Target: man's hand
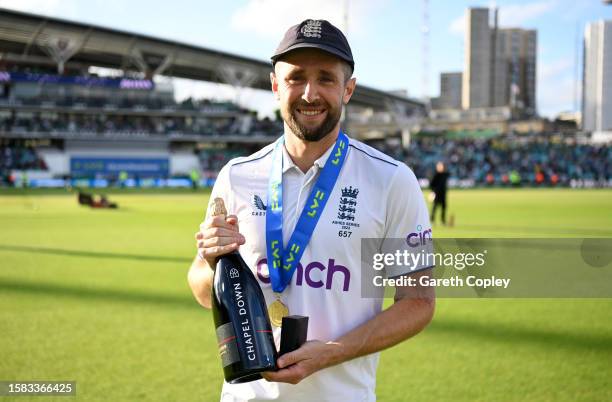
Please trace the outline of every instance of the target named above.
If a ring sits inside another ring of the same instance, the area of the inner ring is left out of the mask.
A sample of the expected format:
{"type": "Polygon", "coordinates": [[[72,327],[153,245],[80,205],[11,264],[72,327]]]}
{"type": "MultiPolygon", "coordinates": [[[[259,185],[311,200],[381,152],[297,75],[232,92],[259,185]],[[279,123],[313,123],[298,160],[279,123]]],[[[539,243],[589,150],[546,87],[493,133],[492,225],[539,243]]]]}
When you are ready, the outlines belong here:
{"type": "Polygon", "coordinates": [[[341,347],[338,343],[332,342],[325,343],[317,340],[313,340],[305,343],[298,349],[292,352],[282,355],[277,362],[280,370],[273,372],[266,372],[261,374],[267,381],[276,382],[281,382],[293,384],[297,384],[302,380],[315,372],[335,364],[333,358],[341,347]]]}
{"type": "MultiPolygon", "coordinates": [[[[380,351],[395,345],[417,334],[427,326],[434,314],[435,298],[434,288],[430,286],[397,287],[394,304],[364,323],[345,334],[333,342],[309,341],[297,350],[280,357],[278,361],[279,371],[275,372],[266,372],[262,374],[266,380],[296,384],[308,376],[322,369],[336,365],[352,359],[380,351]]],[[[421,276],[431,276],[431,268],[411,274],[418,281],[421,276]]]]}
{"type": "Polygon", "coordinates": [[[200,231],[195,234],[196,243],[198,255],[201,259],[205,260],[211,268],[213,268],[216,257],[228,253],[237,249],[241,245],[245,243],[245,239],[243,235],[239,233],[238,220],[235,215],[230,215],[226,217],[220,216],[208,217],[200,226],[200,231]]]}
{"type": "Polygon", "coordinates": [[[245,238],[238,232],[238,221],[236,215],[230,215],[225,218],[222,216],[208,217],[200,226],[200,230],[195,235],[197,251],[197,256],[194,260],[190,268],[188,275],[188,282],[196,300],[205,308],[211,308],[211,290],[213,278],[213,271],[216,257],[228,253],[237,249],[240,245],[245,243],[245,238]]]}

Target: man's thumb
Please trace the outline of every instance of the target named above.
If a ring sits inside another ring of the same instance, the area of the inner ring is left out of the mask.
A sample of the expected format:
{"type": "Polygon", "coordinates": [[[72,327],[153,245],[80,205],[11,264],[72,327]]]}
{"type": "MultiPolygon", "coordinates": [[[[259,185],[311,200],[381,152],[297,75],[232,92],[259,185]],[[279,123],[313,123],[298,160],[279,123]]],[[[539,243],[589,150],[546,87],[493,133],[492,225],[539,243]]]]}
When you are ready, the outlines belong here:
{"type": "Polygon", "coordinates": [[[297,349],[297,350],[287,353],[283,355],[279,358],[277,363],[278,363],[279,368],[284,368],[292,365],[300,361],[301,360],[303,360],[302,351],[301,349],[297,349]]]}

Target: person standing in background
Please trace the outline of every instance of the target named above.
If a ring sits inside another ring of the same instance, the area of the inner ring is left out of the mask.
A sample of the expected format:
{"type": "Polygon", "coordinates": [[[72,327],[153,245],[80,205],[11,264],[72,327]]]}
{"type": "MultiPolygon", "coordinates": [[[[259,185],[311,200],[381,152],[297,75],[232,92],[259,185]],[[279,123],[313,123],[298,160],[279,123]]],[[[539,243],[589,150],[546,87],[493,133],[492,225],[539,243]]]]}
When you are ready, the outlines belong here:
{"type": "Polygon", "coordinates": [[[199,169],[193,168],[190,173],[190,178],[193,190],[197,190],[198,186],[199,188],[200,174],[198,170],[199,169]]]}
{"type": "Polygon", "coordinates": [[[430,188],[433,195],[433,202],[431,216],[430,218],[432,225],[435,221],[435,213],[438,207],[441,207],[441,221],[443,225],[446,225],[446,205],[447,183],[449,175],[445,168],[443,161],[438,161],[436,165],[436,171],[430,183],[430,188]]]}

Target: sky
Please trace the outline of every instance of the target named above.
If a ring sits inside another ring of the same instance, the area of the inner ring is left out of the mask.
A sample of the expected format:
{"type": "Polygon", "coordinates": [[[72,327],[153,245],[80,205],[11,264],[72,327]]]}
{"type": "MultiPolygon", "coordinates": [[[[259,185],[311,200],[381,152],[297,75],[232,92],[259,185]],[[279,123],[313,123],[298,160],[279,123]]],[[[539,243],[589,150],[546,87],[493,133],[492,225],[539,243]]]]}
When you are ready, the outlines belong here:
{"type": "MultiPolygon", "coordinates": [[[[429,0],[429,61],[427,69],[423,62],[423,42],[424,0],[240,0],[228,1],[184,0],[162,1],[139,0],[0,0],[0,7],[57,17],[189,43],[267,61],[275,49],[287,28],[307,18],[326,19],[342,29],[348,37],[356,63],[355,74],[358,83],[384,90],[406,90],[410,97],[435,96],[439,94],[439,72],[463,71],[464,14],[467,7],[499,7],[501,27],[517,27],[538,30],[537,71],[537,106],[539,115],[553,117],[560,112],[575,110],[580,88],[582,56],[581,41],[586,23],[603,19],[612,20],[612,5],[606,6],[602,0],[501,0],[495,1],[429,0]]],[[[261,115],[271,115],[276,105],[271,93],[246,89],[239,91],[225,85],[196,83],[185,80],[175,80],[176,95],[180,98],[191,96],[234,100],[259,111],[261,115]]]]}

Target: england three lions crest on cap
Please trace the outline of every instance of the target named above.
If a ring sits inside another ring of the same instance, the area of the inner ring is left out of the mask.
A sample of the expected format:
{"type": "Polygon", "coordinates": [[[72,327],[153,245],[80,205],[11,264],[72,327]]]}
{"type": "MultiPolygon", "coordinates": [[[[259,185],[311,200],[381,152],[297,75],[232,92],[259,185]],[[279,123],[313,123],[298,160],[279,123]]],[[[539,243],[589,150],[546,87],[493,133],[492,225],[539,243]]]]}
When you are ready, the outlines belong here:
{"type": "Polygon", "coordinates": [[[318,49],[337,57],[348,63],[353,71],[355,65],[349,43],[342,31],[328,21],[319,19],[307,19],[288,29],[271,58],[273,65],[290,52],[296,49],[311,48],[318,49]]]}
{"type": "Polygon", "coordinates": [[[322,22],[323,21],[317,20],[308,20],[306,24],[301,28],[300,32],[306,37],[308,37],[321,38],[322,22]]]}

